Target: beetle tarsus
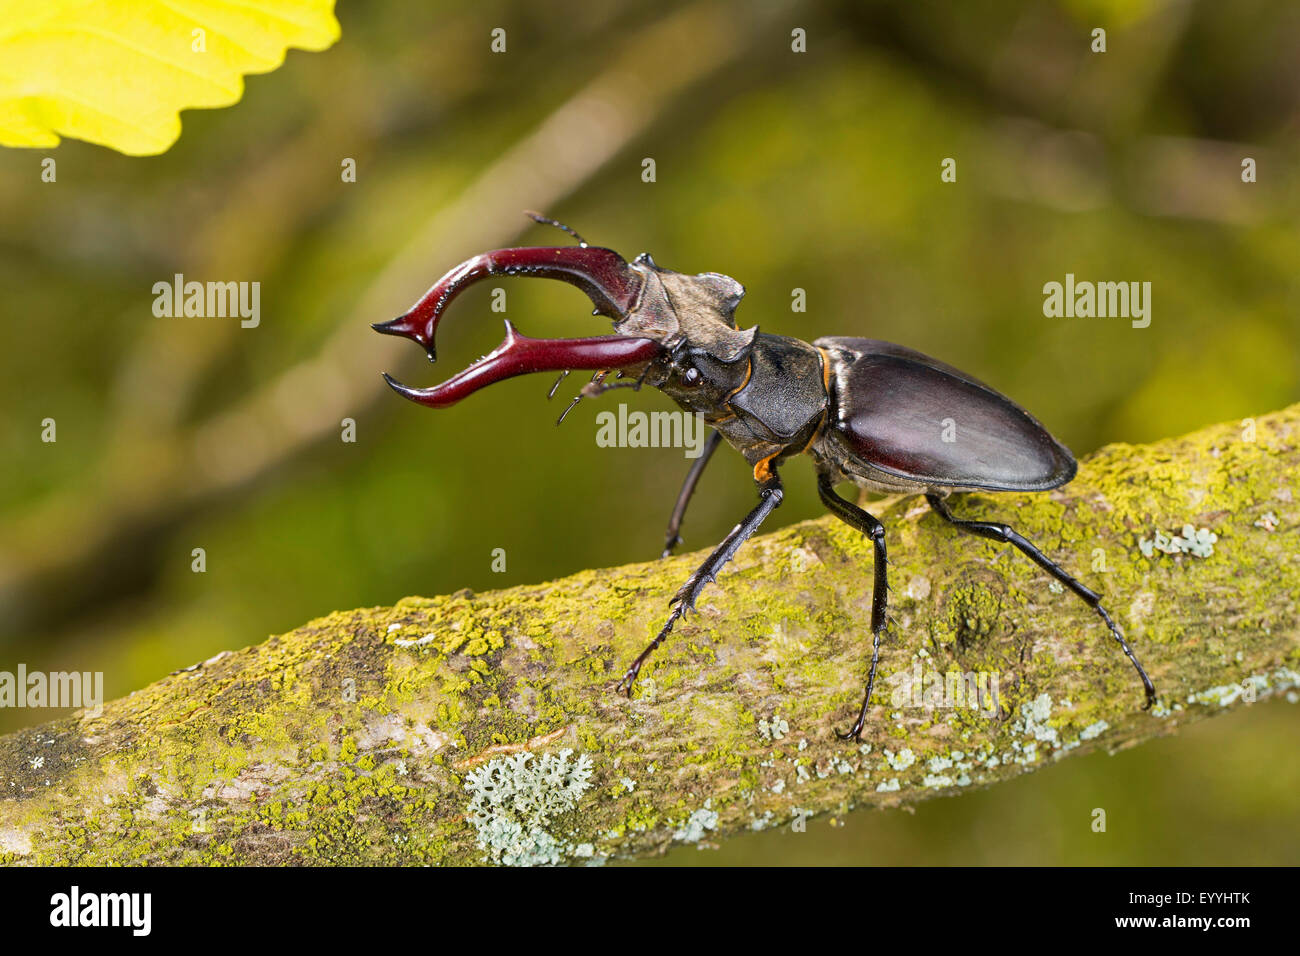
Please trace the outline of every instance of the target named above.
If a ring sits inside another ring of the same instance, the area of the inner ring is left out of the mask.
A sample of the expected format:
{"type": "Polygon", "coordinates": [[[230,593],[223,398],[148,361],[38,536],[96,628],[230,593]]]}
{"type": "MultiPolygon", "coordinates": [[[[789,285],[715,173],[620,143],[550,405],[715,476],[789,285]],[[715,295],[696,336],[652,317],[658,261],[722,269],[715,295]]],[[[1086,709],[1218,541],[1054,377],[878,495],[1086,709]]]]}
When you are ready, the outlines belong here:
{"type": "Polygon", "coordinates": [[[669,618],[656,637],[640,654],[629,668],[617,686],[618,692],[623,693],[627,698],[631,699],[635,682],[643,665],[650,655],[665,640],[675,623],[685,612],[685,607],[674,599],[675,605],[669,618]]]}
{"type": "Polygon", "coordinates": [[[1142,682],[1146,698],[1144,709],[1151,709],[1157,698],[1155,688],[1144,668],[1132,650],[1124,635],[1101,603],[1100,595],[1085,586],[1049,558],[1028,540],[1006,524],[955,518],[942,496],[930,493],[925,496],[932,509],[948,522],[967,532],[999,542],[1013,545],[1080,598],[1099,615],[1108,629],[1136,670],[1142,682]]]}

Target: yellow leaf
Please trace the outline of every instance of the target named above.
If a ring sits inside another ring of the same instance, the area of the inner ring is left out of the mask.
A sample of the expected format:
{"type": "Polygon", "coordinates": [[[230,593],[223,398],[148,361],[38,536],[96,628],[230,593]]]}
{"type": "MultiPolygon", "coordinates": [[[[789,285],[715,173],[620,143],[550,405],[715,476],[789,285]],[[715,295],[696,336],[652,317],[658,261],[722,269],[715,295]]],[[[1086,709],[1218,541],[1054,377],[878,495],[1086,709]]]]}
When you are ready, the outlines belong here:
{"type": "Polygon", "coordinates": [[[163,153],[180,137],[180,109],[222,107],[237,103],[243,93],[243,75],[272,71],[281,65],[288,47],[322,51],[338,39],[340,29],[333,13],[334,0],[0,0],[0,146],[53,147],[65,135],[104,145],[133,156],[163,153]]]}

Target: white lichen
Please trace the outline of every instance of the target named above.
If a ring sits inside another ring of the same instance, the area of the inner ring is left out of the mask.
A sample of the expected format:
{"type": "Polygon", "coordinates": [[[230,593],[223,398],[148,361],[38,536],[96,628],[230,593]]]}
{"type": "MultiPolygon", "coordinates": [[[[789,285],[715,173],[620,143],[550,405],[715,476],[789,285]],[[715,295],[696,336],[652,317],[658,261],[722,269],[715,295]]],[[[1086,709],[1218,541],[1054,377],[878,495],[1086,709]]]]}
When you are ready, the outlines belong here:
{"type": "Polygon", "coordinates": [[[1013,729],[1030,737],[1032,741],[1024,747],[1021,763],[1033,763],[1037,758],[1037,742],[1045,743],[1055,748],[1061,746],[1058,731],[1047,723],[1052,711],[1052,701],[1049,694],[1044,693],[1037,696],[1033,701],[1022,703],[1020,710],[1021,716],[1013,725],[1013,729]]]}
{"type": "Polygon", "coordinates": [[[797,573],[803,573],[815,566],[821,564],[821,560],[817,554],[809,549],[801,547],[796,547],[789,552],[791,570],[797,573]]]}
{"type": "Polygon", "coordinates": [[[29,855],[33,849],[33,845],[30,833],[24,830],[13,827],[0,828],[0,852],[21,856],[29,855]]]}
{"type": "Polygon", "coordinates": [[[1213,554],[1213,545],[1218,539],[1218,535],[1208,529],[1196,529],[1192,524],[1184,524],[1181,534],[1167,536],[1157,528],[1153,539],[1139,538],[1139,548],[1145,557],[1152,558],[1156,550],[1169,554],[1187,553],[1198,557],[1207,558],[1213,554]]]}
{"type": "Polygon", "coordinates": [[[674,839],[684,842],[697,843],[702,839],[706,831],[715,830],[719,817],[718,813],[711,809],[711,801],[706,801],[704,808],[694,811],[687,819],[684,825],[676,830],[674,834],[674,839]]]}
{"type": "Polygon", "coordinates": [[[783,739],[789,731],[789,723],[778,715],[774,714],[771,720],[763,719],[759,721],[758,727],[761,737],[767,741],[775,741],[783,739]]]}
{"type": "Polygon", "coordinates": [[[1253,526],[1270,532],[1275,531],[1279,524],[1278,518],[1272,511],[1268,511],[1253,523],[1253,526]]]}
{"type": "Polygon", "coordinates": [[[408,640],[395,638],[392,643],[396,646],[404,648],[423,646],[428,644],[435,640],[436,634],[430,633],[419,638],[408,640]]]}
{"type": "Polygon", "coordinates": [[[493,759],[468,774],[464,788],[472,795],[465,816],[477,829],[479,847],[487,850],[491,861],[505,865],[556,865],[570,848],[546,830],[553,818],[576,808],[579,799],[590,787],[593,763],[585,753],[572,760],[572,749],[538,756],[528,752],[493,759]]]}
{"type": "Polygon", "coordinates": [[[1188,703],[1215,704],[1223,708],[1242,700],[1249,703],[1277,693],[1284,693],[1300,686],[1300,673],[1286,667],[1279,667],[1271,674],[1257,674],[1246,677],[1239,683],[1215,687],[1190,695],[1187,699],[1188,703]]]}
{"type": "Polygon", "coordinates": [[[1090,740],[1095,738],[1110,727],[1106,720],[1099,720],[1089,725],[1081,731],[1079,736],[1083,740],[1090,740]]]}
{"type": "Polygon", "coordinates": [[[916,759],[916,756],[910,748],[905,748],[895,755],[891,750],[887,749],[883,751],[886,762],[891,769],[902,771],[912,766],[916,759]]]}

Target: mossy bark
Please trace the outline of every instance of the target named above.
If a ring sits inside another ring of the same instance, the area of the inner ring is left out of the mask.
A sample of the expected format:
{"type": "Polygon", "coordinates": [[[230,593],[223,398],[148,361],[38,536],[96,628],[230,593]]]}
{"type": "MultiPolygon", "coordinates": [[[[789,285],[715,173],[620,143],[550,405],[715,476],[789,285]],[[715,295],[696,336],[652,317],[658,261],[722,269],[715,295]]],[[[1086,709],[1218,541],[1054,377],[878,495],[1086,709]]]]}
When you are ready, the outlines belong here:
{"type": "Polygon", "coordinates": [[[952,501],[958,515],[1006,521],[1100,592],[1154,679],[1161,701],[1146,711],[1136,675],[1095,615],[1016,551],[958,533],[912,497],[874,503],[888,531],[892,609],[875,701],[861,746],[834,738],[855,712],[870,648],[871,548],[860,534],[826,517],[752,540],[647,667],[633,702],[614,694],[616,678],[662,623],[669,598],[701,555],[583,573],[555,582],[475,595],[468,592],[330,615],[289,633],[197,665],[102,708],[0,738],[0,860],[11,863],[464,864],[489,859],[584,862],[657,853],[677,840],[716,840],[739,831],[786,824],[800,815],[906,803],[1010,778],[1070,754],[1125,747],[1194,719],[1294,688],[1300,678],[1300,407],[1146,446],[1109,445],[1085,461],[1075,482],[1051,494],[964,495],[952,501]],[[568,750],[591,759],[591,785],[569,808],[540,819],[509,799],[496,808],[503,821],[468,818],[467,776],[476,768],[541,766],[520,753],[568,750]],[[1138,541],[1188,525],[1218,534],[1212,555],[1142,553],[1138,541]],[[996,679],[996,706],[960,700],[930,682],[951,672],[996,679]],[[510,853],[493,854],[481,844],[513,820],[510,853]],[[923,676],[911,695],[901,674],[923,676]]]}

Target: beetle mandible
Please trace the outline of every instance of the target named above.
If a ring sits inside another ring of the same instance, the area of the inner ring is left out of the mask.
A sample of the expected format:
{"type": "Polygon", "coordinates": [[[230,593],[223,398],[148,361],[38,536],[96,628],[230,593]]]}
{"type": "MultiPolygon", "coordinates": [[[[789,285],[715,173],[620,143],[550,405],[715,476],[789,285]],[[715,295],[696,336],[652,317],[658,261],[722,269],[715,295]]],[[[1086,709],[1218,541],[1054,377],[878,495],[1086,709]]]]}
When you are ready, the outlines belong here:
{"type": "Polygon", "coordinates": [[[1135,668],[1143,684],[1148,709],[1156,698],[1153,684],[1097,595],[1006,524],[955,517],[946,500],[953,491],[1046,491],[1068,483],[1078,470],[1073,455],[1022,407],[962,371],[911,349],[868,338],[826,337],[811,342],[737,327],[733,315],[746,290],[737,280],[717,273],[688,275],[661,268],[645,253],[628,263],[616,251],[591,246],[568,226],[531,212],[536,221],[561,228],[577,241],[577,246],[506,248],[478,255],[448,271],[407,313],[373,328],[417,341],[435,361],[435,332],[446,307],[467,286],[491,276],[530,276],[558,279],[579,287],[593,300],[594,313],[612,319],[614,335],[545,341],[521,336],[507,319],[505,340],[497,349],[439,386],[416,390],[384,376],[397,393],[426,407],[443,408],[496,381],[532,372],[594,371],[579,399],[614,388],[646,385],[662,390],[688,413],[700,413],[713,431],[688,473],[670,517],[663,557],[672,553],[689,500],[707,462],[723,438],[751,464],[760,500],[675,593],[665,625],[627,670],[617,688],[629,695],[643,664],[731,558],[782,501],[783,489],[778,467],[789,457],[807,453],[814,461],[820,498],[831,513],[867,536],[873,544],[872,653],[861,710],[844,739],[860,739],[871,699],[886,619],[888,589],[885,529],[878,519],[834,490],[844,479],[874,491],[924,495],[933,511],[960,530],[1016,547],[1095,611],[1135,668]],[[960,418],[961,441],[942,441],[942,422],[960,418]]]}

